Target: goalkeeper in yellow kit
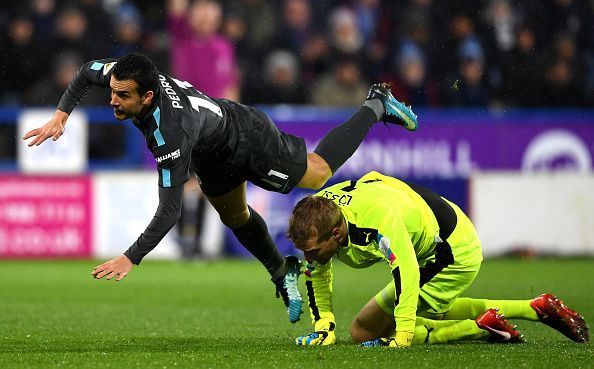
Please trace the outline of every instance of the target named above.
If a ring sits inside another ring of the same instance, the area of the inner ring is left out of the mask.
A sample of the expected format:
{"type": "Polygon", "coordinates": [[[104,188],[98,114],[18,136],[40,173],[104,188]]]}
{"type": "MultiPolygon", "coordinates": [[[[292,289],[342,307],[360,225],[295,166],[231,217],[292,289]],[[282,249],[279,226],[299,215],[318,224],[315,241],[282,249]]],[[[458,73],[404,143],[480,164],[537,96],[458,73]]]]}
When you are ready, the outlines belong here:
{"type": "Polygon", "coordinates": [[[556,329],[576,342],[586,342],[588,338],[588,327],[582,317],[551,294],[545,294],[531,300],[494,300],[459,298],[475,279],[482,261],[481,243],[471,222],[458,206],[423,187],[411,184],[371,171],[359,180],[338,183],[300,201],[294,208],[289,224],[288,236],[304,254],[307,261],[306,284],[310,310],[315,332],[298,338],[295,343],[302,345],[327,345],[335,342],[335,322],[332,304],[332,256],[354,268],[364,268],[381,261],[387,261],[391,269],[392,281],[365,305],[351,324],[351,336],[355,342],[370,346],[379,345],[406,347],[414,343],[437,343],[486,337],[501,342],[521,342],[521,334],[502,317],[540,321],[556,329]]]}

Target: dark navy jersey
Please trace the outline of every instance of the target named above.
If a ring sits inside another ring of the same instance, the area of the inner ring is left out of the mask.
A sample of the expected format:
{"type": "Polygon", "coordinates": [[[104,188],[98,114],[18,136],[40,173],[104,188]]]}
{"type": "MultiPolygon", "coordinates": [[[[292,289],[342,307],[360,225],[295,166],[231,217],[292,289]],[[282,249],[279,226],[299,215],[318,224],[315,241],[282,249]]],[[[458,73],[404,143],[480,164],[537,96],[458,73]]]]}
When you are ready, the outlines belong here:
{"type": "MultiPolygon", "coordinates": [[[[203,154],[224,152],[223,147],[233,147],[238,135],[237,131],[225,126],[238,117],[236,109],[240,104],[225,100],[211,98],[199,92],[187,82],[178,80],[163,74],[159,74],[159,87],[155,93],[153,104],[145,116],[132,119],[133,123],[144,135],[146,142],[156,161],[159,174],[159,207],[150,224],[137,240],[124,254],[135,264],[139,264],[143,257],[154,248],[175,224],[180,215],[183,190],[183,184],[190,178],[192,155],[195,154],[197,160],[209,160],[213,157],[203,154]]],[[[58,109],[70,114],[93,85],[109,88],[111,75],[117,62],[114,58],[93,61],[84,64],[66,90],[59,103],[58,109]]]]}
{"type": "MultiPolygon", "coordinates": [[[[225,130],[228,113],[236,103],[220,99],[213,99],[198,91],[190,84],[160,73],[159,78],[159,88],[155,93],[153,105],[145,116],[132,119],[133,123],[144,135],[147,145],[157,163],[160,187],[174,187],[183,185],[190,177],[192,152],[212,151],[234,139],[232,130],[225,130]]],[[[109,88],[110,77],[117,59],[109,58],[89,62],[83,66],[65,93],[58,106],[60,110],[70,113],[93,84],[109,88]]]]}

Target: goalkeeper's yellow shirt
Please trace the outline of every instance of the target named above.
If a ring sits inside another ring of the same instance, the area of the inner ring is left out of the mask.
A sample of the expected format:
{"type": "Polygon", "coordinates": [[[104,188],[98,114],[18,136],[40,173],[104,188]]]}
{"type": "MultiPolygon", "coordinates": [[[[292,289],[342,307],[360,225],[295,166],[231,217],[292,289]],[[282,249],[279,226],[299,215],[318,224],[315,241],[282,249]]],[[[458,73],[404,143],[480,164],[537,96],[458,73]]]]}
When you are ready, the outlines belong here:
{"type": "MultiPolygon", "coordinates": [[[[436,244],[441,243],[439,225],[434,212],[425,200],[407,184],[394,178],[383,175],[377,172],[370,172],[357,181],[342,182],[322,190],[315,195],[329,198],[338,205],[346,221],[348,232],[348,245],[339,248],[336,257],[345,264],[355,268],[364,268],[381,261],[387,261],[394,277],[397,291],[394,314],[397,331],[413,333],[420,288],[420,266],[424,266],[435,254],[436,244]]],[[[309,262],[305,273],[311,314],[316,330],[329,321],[334,321],[332,306],[332,260],[324,265],[314,262],[309,262]]]]}

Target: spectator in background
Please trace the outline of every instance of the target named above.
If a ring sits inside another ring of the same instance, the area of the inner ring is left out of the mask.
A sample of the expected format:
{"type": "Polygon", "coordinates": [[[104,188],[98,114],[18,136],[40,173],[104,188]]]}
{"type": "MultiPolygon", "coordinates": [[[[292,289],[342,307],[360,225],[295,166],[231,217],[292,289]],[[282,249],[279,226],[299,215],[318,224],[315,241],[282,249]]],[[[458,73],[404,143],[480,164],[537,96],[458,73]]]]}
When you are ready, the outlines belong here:
{"type": "Polygon", "coordinates": [[[58,14],[55,26],[55,32],[54,47],[59,53],[63,52],[78,53],[82,55],[83,60],[87,60],[105,57],[107,42],[105,37],[109,34],[109,31],[105,32],[97,31],[89,32],[89,21],[84,12],[73,4],[69,4],[60,10],[58,14]]]}
{"type": "Polygon", "coordinates": [[[399,100],[404,102],[409,105],[422,106],[440,106],[440,101],[439,90],[437,84],[428,74],[426,58],[422,50],[416,43],[409,41],[404,41],[401,46],[398,54],[394,60],[394,64],[398,74],[386,76],[386,78],[391,84],[395,95],[399,100]]]}
{"type": "Polygon", "coordinates": [[[350,8],[344,7],[338,7],[330,14],[329,23],[329,41],[332,50],[338,60],[345,56],[358,59],[359,63],[363,63],[365,59],[364,37],[359,28],[355,14],[350,8]]]}
{"type": "Polygon", "coordinates": [[[51,41],[52,30],[55,20],[56,4],[55,0],[32,0],[30,10],[31,8],[31,15],[35,28],[35,35],[38,42],[47,42],[51,41]]]}
{"type": "Polygon", "coordinates": [[[272,42],[278,30],[278,11],[275,2],[260,0],[238,0],[229,4],[231,17],[235,18],[235,22],[243,23],[243,37],[249,49],[245,51],[244,57],[258,57],[258,53],[263,51],[270,47],[271,40],[272,42]]]}
{"type": "Polygon", "coordinates": [[[284,0],[282,11],[282,27],[279,32],[276,39],[273,43],[274,49],[283,49],[292,51],[295,55],[299,55],[303,49],[306,41],[314,30],[312,28],[312,23],[311,6],[308,0],[284,0]]]}
{"type": "MultiPolygon", "coordinates": [[[[24,103],[27,105],[40,106],[54,106],[58,104],[61,95],[66,89],[75,76],[83,62],[81,55],[77,53],[73,53],[66,52],[57,55],[51,62],[51,74],[39,81],[28,89],[24,91],[24,103]]],[[[96,89],[91,89],[85,96],[84,100],[82,101],[81,106],[96,106],[103,105],[109,101],[109,92],[96,89]]]]}
{"type": "Polygon", "coordinates": [[[234,48],[232,44],[218,33],[221,24],[222,12],[221,4],[212,0],[198,0],[189,5],[187,0],[168,0],[168,7],[167,28],[171,38],[171,68],[174,75],[186,80],[199,90],[213,97],[239,100],[239,92],[234,48]]]}
{"type": "MultiPolygon", "coordinates": [[[[58,13],[54,29],[55,35],[53,44],[58,53],[63,52],[80,53],[85,60],[104,58],[109,48],[109,37],[111,33],[111,26],[106,26],[98,29],[90,28],[89,19],[83,9],[73,4],[66,4],[58,13]],[[101,32],[100,29],[105,29],[105,32],[101,32]]],[[[93,15],[93,17],[100,17],[100,15],[93,15]]],[[[108,19],[106,14],[104,19],[108,19]]]]}
{"type": "Polygon", "coordinates": [[[560,57],[547,64],[546,69],[543,87],[541,91],[539,91],[540,101],[544,107],[551,107],[555,106],[562,107],[577,107],[586,105],[587,99],[580,84],[581,81],[576,78],[569,62],[560,57]]]}
{"type": "Polygon", "coordinates": [[[494,39],[496,47],[498,51],[507,52],[514,48],[516,29],[519,20],[509,0],[491,0],[486,12],[486,23],[488,31],[492,33],[491,37],[494,39]]]}
{"type": "MultiPolygon", "coordinates": [[[[471,17],[463,13],[456,13],[449,18],[448,36],[445,38],[443,47],[438,51],[434,68],[437,78],[441,81],[446,81],[445,84],[450,85],[454,82],[449,80],[452,73],[457,73],[459,66],[459,60],[458,56],[455,52],[464,41],[476,36],[475,29],[475,25],[471,17]]],[[[450,93],[447,90],[447,86],[441,86],[446,90],[445,97],[450,93]]]]}
{"type": "Polygon", "coordinates": [[[135,52],[140,52],[142,49],[142,20],[140,15],[135,7],[129,4],[123,4],[114,18],[115,38],[113,51],[108,54],[119,57],[135,52]]]}
{"type": "Polygon", "coordinates": [[[310,35],[306,41],[302,53],[302,77],[304,85],[308,87],[330,69],[332,65],[332,56],[330,52],[330,48],[327,40],[324,34],[320,32],[317,32],[310,35]]]}
{"type": "Polygon", "coordinates": [[[19,104],[21,101],[21,93],[25,88],[34,84],[41,74],[43,65],[44,55],[38,44],[34,40],[34,24],[30,17],[24,14],[17,14],[12,17],[8,25],[8,30],[0,58],[0,65],[1,87],[4,91],[3,104],[19,104]]]}
{"type": "Polygon", "coordinates": [[[319,81],[312,86],[312,94],[311,103],[318,105],[334,106],[339,107],[351,107],[356,106],[367,93],[368,82],[364,80],[358,63],[353,58],[343,58],[335,63],[333,70],[322,76],[319,81]]]}
{"type": "Polygon", "coordinates": [[[536,30],[540,32],[537,36],[547,44],[554,42],[554,36],[560,32],[566,32],[579,39],[580,44],[589,37],[587,25],[592,23],[592,10],[588,11],[583,1],[565,0],[553,0],[545,3],[538,1],[529,2],[525,14],[531,22],[541,25],[536,30]]]}
{"type": "Polygon", "coordinates": [[[546,106],[552,105],[567,106],[584,106],[587,102],[586,78],[587,74],[587,68],[585,59],[579,51],[575,38],[570,32],[561,31],[554,35],[552,47],[545,54],[543,58],[545,63],[543,98],[541,99],[541,103],[546,106]]]}
{"type": "Polygon", "coordinates": [[[76,8],[80,9],[85,16],[87,20],[89,30],[93,30],[93,37],[96,42],[103,42],[106,46],[100,45],[103,52],[107,52],[109,43],[114,41],[109,37],[113,28],[112,19],[123,6],[131,6],[128,0],[78,0],[74,3],[76,8]],[[109,30],[109,32],[98,32],[95,30],[109,30]]]}
{"type": "Polygon", "coordinates": [[[502,96],[503,100],[507,105],[530,106],[536,106],[540,95],[533,92],[539,91],[542,77],[540,72],[542,67],[542,63],[540,59],[540,55],[537,50],[536,34],[530,25],[524,24],[518,28],[514,44],[514,48],[509,52],[504,54],[503,61],[503,83],[502,96]]]}
{"type": "Polygon", "coordinates": [[[380,15],[380,0],[356,0],[353,6],[353,10],[357,24],[365,45],[370,45],[374,38],[378,26],[380,15]]]}
{"type": "MultiPolygon", "coordinates": [[[[424,65],[426,72],[436,77],[436,72],[439,72],[439,67],[443,62],[451,58],[451,50],[447,50],[445,40],[448,36],[447,27],[448,27],[447,6],[441,2],[437,2],[430,0],[412,0],[398,10],[398,14],[402,13],[402,27],[395,27],[394,32],[404,32],[404,35],[399,35],[391,45],[401,47],[402,43],[408,40],[418,46],[424,58],[424,65]],[[436,64],[438,68],[434,68],[436,64]]],[[[393,57],[386,57],[386,64],[388,71],[392,70],[394,58],[398,58],[399,49],[393,51],[393,57]]]]}
{"type": "Polygon", "coordinates": [[[485,59],[484,52],[480,43],[476,38],[469,38],[462,43],[458,49],[459,65],[459,74],[451,86],[453,91],[450,94],[450,103],[455,106],[476,107],[487,107],[490,103],[491,96],[485,73],[485,59]]]}
{"type": "Polygon", "coordinates": [[[304,104],[306,101],[306,94],[299,75],[299,63],[297,57],[291,52],[287,50],[279,50],[271,53],[267,56],[264,62],[264,73],[263,78],[255,95],[253,102],[271,104],[304,104]]]}

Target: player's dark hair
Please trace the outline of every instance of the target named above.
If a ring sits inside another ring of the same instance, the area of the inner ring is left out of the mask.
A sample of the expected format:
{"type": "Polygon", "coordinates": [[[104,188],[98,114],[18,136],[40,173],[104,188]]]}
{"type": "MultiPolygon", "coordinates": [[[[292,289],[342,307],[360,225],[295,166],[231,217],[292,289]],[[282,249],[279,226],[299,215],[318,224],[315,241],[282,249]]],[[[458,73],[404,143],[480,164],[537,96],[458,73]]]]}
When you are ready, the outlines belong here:
{"type": "Polygon", "coordinates": [[[137,53],[132,53],[120,58],[113,69],[113,76],[118,80],[133,80],[138,84],[139,94],[142,95],[149,91],[157,91],[159,84],[159,74],[157,69],[153,62],[145,55],[137,53]]]}
{"type": "Polygon", "coordinates": [[[308,240],[317,235],[317,242],[329,239],[332,235],[332,231],[335,227],[339,227],[342,221],[342,215],[338,206],[333,202],[327,198],[316,196],[308,196],[298,202],[292,212],[289,222],[287,237],[299,248],[303,248],[308,240]]]}

